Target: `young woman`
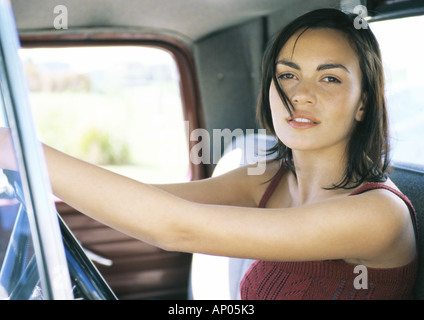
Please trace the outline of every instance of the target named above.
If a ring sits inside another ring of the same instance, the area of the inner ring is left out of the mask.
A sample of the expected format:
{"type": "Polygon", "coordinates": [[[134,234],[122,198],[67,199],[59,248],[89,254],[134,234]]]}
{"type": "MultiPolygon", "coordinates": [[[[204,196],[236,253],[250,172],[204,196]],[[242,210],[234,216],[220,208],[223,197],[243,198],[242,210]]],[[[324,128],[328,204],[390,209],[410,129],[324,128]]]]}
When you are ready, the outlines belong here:
{"type": "Polygon", "coordinates": [[[369,29],[355,29],[352,17],[334,9],[322,9],[304,15],[283,29],[266,53],[263,68],[263,77],[258,114],[268,132],[277,136],[279,141],[272,151],[277,153],[276,159],[267,163],[265,174],[259,176],[247,174],[247,167],[242,167],[222,176],[184,184],[148,185],[123,177],[69,156],[47,146],[45,151],[54,193],[76,209],[110,226],[142,240],[171,251],[199,252],[208,254],[257,259],[246,274],[241,284],[241,297],[247,299],[396,299],[411,298],[417,265],[417,257],[413,208],[408,200],[387,177],[388,157],[388,138],[383,73],[378,45],[369,29]],[[367,282],[358,287],[355,283],[358,264],[367,275],[367,282]]]}

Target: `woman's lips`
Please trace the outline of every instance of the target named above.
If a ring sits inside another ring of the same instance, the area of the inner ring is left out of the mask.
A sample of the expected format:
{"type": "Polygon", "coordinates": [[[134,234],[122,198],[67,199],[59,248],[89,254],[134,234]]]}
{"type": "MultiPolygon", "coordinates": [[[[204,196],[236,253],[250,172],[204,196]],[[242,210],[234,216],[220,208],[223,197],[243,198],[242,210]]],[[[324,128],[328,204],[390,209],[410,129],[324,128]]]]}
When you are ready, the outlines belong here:
{"type": "Polygon", "coordinates": [[[316,126],[320,123],[319,122],[312,114],[299,112],[295,112],[288,118],[287,119],[288,124],[292,127],[295,128],[311,128],[316,126]]]}

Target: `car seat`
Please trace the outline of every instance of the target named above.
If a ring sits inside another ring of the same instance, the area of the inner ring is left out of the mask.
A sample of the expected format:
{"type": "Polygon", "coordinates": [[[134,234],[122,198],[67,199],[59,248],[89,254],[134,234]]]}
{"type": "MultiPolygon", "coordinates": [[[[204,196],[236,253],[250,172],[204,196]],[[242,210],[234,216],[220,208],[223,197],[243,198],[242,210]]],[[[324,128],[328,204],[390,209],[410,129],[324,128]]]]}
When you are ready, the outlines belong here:
{"type": "Polygon", "coordinates": [[[415,209],[417,218],[418,232],[418,249],[419,259],[417,279],[416,278],[414,293],[414,299],[424,300],[424,255],[422,250],[424,247],[424,190],[424,166],[399,163],[395,163],[392,167],[390,174],[390,178],[398,187],[411,201],[415,209]]]}
{"type": "MultiPolygon", "coordinates": [[[[189,299],[204,300],[240,300],[239,286],[244,274],[254,260],[244,259],[232,258],[195,253],[193,255],[190,278],[189,293],[189,299]]],[[[274,145],[276,140],[270,136],[254,134],[250,134],[236,137],[231,144],[225,148],[222,158],[218,162],[213,172],[213,176],[217,176],[241,166],[248,164],[252,164],[258,161],[262,161],[272,156],[267,157],[265,151],[274,145]]]]}

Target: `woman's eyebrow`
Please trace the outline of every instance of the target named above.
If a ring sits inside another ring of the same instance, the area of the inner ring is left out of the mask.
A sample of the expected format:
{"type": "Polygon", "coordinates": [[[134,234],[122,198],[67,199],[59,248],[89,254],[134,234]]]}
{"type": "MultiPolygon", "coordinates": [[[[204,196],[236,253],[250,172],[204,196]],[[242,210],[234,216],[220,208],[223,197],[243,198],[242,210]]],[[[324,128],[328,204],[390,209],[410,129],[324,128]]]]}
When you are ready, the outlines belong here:
{"type": "MultiPolygon", "coordinates": [[[[344,69],[346,72],[350,73],[349,69],[343,65],[338,63],[329,63],[327,64],[322,64],[318,66],[316,70],[319,71],[338,68],[344,69]]],[[[275,64],[282,64],[294,69],[298,70],[302,69],[295,63],[290,61],[284,60],[280,60],[275,64]]]]}
{"type": "Polygon", "coordinates": [[[330,69],[339,68],[343,69],[347,72],[350,73],[350,71],[344,65],[336,63],[332,63],[328,64],[324,64],[320,65],[317,67],[317,71],[327,70],[330,69]]]}
{"type": "Polygon", "coordinates": [[[284,60],[280,60],[278,61],[277,61],[276,65],[278,64],[282,64],[297,70],[300,70],[300,67],[295,63],[290,61],[284,60]]]}

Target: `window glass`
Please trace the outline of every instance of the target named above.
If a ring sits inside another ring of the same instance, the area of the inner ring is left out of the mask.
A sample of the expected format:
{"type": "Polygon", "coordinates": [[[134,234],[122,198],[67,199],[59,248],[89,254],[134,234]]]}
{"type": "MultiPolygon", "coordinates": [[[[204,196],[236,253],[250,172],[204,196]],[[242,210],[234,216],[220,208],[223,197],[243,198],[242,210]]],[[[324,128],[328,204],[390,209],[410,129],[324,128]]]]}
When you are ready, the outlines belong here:
{"type": "Polygon", "coordinates": [[[183,181],[189,179],[189,169],[188,150],[179,85],[179,76],[175,62],[169,52],[160,49],[136,46],[98,47],[51,48],[21,49],[20,55],[24,64],[30,90],[30,99],[38,133],[42,141],[67,153],[139,180],[155,183],[183,181]]]}
{"type": "Polygon", "coordinates": [[[423,146],[424,136],[424,65],[423,61],[424,51],[420,34],[424,28],[424,16],[418,16],[370,23],[371,29],[375,34],[380,44],[386,76],[387,90],[387,97],[392,139],[392,161],[424,164],[424,150],[423,146]]]}

